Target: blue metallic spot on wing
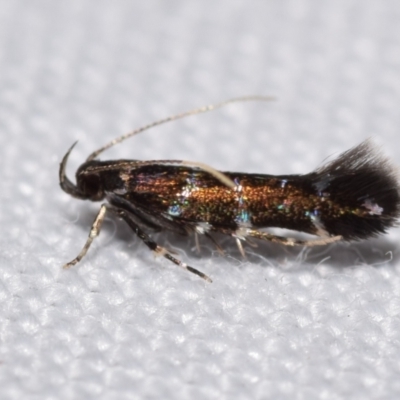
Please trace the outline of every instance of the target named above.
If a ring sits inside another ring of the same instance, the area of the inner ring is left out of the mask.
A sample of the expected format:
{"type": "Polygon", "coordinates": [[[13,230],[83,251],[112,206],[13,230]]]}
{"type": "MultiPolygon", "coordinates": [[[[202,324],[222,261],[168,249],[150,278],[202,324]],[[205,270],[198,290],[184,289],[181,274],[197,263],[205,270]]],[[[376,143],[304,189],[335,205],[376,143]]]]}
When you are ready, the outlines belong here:
{"type": "Polygon", "coordinates": [[[181,206],[177,204],[169,207],[167,211],[169,215],[176,217],[180,215],[182,212],[181,206]]]}
{"type": "Polygon", "coordinates": [[[235,222],[238,224],[246,224],[250,223],[251,217],[251,215],[249,211],[245,210],[240,210],[235,218],[235,222]]]}

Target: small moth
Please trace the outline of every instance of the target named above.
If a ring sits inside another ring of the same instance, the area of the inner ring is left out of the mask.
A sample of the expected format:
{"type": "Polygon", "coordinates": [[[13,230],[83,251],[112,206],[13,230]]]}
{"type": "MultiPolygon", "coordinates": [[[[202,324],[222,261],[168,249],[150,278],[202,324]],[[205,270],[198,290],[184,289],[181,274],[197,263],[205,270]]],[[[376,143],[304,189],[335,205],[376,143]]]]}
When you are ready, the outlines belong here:
{"type": "Polygon", "coordinates": [[[114,214],[126,222],[136,235],[154,252],[163,256],[174,263],[210,282],[210,277],[172,256],[170,252],[152,239],[148,232],[169,231],[185,235],[204,235],[214,241],[211,233],[218,232],[235,238],[240,251],[244,254],[242,243],[254,238],[290,246],[298,245],[307,246],[326,245],[340,240],[349,241],[371,238],[396,225],[400,216],[400,188],[395,169],[368,140],[349,150],[311,173],[300,175],[274,175],[222,172],[202,163],[179,160],[119,160],[103,161],[96,159],[100,153],[132,136],[156,126],[191,115],[207,112],[233,102],[252,100],[272,100],[267,97],[254,96],[234,99],[193,110],[157,121],[115,139],[91,154],[76,172],[76,185],[66,177],[66,167],[69,155],[76,143],[66,153],[60,165],[59,178],[61,188],[75,198],[94,201],[106,201],[101,206],[92,226],[87,240],[80,253],[63,267],[68,268],[79,262],[86,254],[94,238],[99,234],[101,226],[107,212],[114,214]],[[298,240],[290,237],[274,235],[261,229],[271,227],[284,228],[316,235],[315,240],[298,240]]]}

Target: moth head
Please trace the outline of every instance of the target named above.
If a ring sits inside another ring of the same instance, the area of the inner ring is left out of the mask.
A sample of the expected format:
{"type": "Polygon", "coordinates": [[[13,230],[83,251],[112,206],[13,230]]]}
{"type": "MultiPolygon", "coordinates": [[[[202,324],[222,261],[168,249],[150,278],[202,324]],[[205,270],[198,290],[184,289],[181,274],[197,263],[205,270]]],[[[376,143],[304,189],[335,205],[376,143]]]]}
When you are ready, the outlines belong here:
{"type": "Polygon", "coordinates": [[[60,165],[59,176],[60,187],[67,193],[76,198],[97,201],[102,200],[105,196],[104,189],[99,175],[94,172],[91,172],[91,166],[97,163],[96,159],[85,163],[80,166],[76,174],[76,185],[72,183],[66,175],[66,165],[70,154],[77,142],[75,142],[64,156],[60,165]]]}

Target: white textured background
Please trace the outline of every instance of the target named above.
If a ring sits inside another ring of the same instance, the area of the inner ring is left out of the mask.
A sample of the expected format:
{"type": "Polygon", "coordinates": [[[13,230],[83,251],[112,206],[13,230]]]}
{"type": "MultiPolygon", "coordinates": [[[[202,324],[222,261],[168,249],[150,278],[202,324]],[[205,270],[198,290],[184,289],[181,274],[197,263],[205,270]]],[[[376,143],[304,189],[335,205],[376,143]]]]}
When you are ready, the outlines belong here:
{"type": "Polygon", "coordinates": [[[238,95],[255,94],[273,95],[280,99],[276,103],[234,105],[220,111],[160,127],[109,151],[103,158],[182,158],[205,162],[221,169],[271,173],[304,173],[314,169],[326,156],[343,151],[371,135],[400,166],[400,4],[397,0],[279,1],[231,0],[145,0],[73,0],[66,1],[0,0],[0,399],[395,399],[400,397],[400,229],[394,229],[382,239],[309,251],[265,245],[250,251],[248,261],[241,260],[233,242],[222,240],[229,256],[223,258],[205,241],[201,255],[196,254],[193,241],[160,234],[156,239],[177,249],[182,259],[210,275],[215,282],[210,285],[162,260],[155,260],[149,251],[122,223],[109,219],[87,257],[73,269],[65,272],[60,266],[76,255],[84,242],[98,205],[72,199],[59,189],[57,176],[60,159],[74,140],[79,140],[68,169],[70,176],[91,151],[123,132],[171,114],[238,95]]]}

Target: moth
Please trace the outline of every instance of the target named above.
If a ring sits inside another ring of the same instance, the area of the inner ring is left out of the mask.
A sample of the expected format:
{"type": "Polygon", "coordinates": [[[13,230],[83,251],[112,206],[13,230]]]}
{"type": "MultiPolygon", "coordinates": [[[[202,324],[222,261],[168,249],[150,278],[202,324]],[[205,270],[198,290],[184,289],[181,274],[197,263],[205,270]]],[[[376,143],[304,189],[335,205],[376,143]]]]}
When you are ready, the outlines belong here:
{"type": "Polygon", "coordinates": [[[76,198],[93,201],[104,201],[91,227],[87,241],[78,255],[63,267],[68,268],[79,262],[86,254],[92,242],[99,232],[106,213],[113,214],[124,221],[149,249],[185,269],[210,282],[208,276],[176,258],[150,236],[151,232],[167,231],[185,235],[203,235],[215,242],[213,232],[221,233],[235,238],[240,251],[244,254],[242,243],[254,239],[290,246],[308,246],[325,245],[342,240],[347,241],[367,239],[386,232],[390,228],[397,225],[400,214],[400,189],[396,170],[372,143],[368,140],[345,152],[311,173],[300,175],[273,175],[218,171],[210,166],[197,162],[178,160],[117,160],[101,161],[96,158],[107,149],[139,133],[159,125],[191,115],[207,112],[234,102],[252,100],[272,100],[267,97],[254,96],[234,99],[193,110],[157,121],[119,137],[92,153],[76,172],[76,185],[66,177],[66,167],[69,156],[76,143],[68,151],[63,158],[59,170],[59,180],[62,190],[76,198]],[[272,227],[284,228],[315,235],[314,240],[302,240],[268,233],[263,229],[272,227]]]}

